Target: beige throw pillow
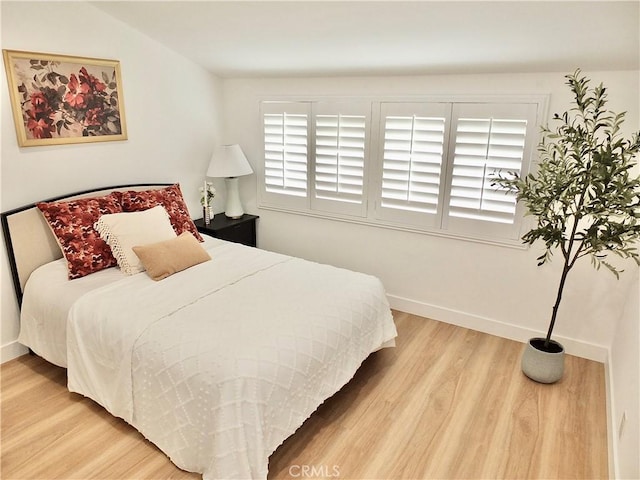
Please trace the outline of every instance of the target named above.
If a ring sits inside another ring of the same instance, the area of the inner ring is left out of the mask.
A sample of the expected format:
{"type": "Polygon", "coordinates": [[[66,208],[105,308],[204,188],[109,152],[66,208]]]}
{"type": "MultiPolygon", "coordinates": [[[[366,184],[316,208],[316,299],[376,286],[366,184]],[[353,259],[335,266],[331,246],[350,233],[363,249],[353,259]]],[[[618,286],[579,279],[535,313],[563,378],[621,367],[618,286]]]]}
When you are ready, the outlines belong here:
{"type": "Polygon", "coordinates": [[[195,265],[202,263],[211,259],[211,257],[190,232],[184,232],[176,238],[152,244],[133,247],[133,250],[142,263],[148,274],[152,279],[157,281],[195,265]]]}

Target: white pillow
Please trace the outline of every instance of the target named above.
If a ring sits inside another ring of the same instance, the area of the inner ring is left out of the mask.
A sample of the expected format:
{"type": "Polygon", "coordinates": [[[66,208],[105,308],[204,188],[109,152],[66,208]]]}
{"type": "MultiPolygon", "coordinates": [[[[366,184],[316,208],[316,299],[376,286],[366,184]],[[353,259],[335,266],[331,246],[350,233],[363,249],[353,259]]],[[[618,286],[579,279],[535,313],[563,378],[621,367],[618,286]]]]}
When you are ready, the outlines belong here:
{"type": "Polygon", "coordinates": [[[93,226],[100,236],[110,247],[118,265],[125,274],[130,275],[141,272],[145,270],[139,258],[133,251],[134,246],[144,245],[171,239],[177,236],[171,224],[169,216],[165,208],[159,205],[147,210],[136,212],[127,212],[102,215],[93,226]]]}

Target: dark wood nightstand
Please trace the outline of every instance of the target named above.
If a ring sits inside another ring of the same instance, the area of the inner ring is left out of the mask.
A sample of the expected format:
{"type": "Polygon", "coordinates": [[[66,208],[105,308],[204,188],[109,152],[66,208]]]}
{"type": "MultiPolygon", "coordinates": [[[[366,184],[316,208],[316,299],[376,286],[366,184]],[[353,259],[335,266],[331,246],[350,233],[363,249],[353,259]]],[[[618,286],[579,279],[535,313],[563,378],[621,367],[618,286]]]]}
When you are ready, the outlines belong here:
{"type": "Polygon", "coordinates": [[[204,219],[197,219],[194,222],[199,232],[224,240],[240,243],[250,246],[256,247],[257,243],[256,238],[256,220],[260,217],[255,215],[245,214],[240,219],[233,219],[229,218],[223,213],[219,213],[214,216],[209,225],[205,225],[204,219]]]}

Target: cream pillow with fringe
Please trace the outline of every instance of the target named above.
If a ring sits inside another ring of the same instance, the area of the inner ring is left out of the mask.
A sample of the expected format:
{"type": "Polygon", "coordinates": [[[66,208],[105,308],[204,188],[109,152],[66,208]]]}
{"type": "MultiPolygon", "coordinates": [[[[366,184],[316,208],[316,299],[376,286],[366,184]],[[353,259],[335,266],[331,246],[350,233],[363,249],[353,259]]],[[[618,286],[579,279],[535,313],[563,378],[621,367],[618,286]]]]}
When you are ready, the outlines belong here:
{"type": "Polygon", "coordinates": [[[102,215],[95,224],[94,228],[111,249],[112,253],[123,273],[130,275],[144,271],[144,267],[138,256],[133,251],[134,246],[149,244],[171,239],[177,236],[173,228],[167,211],[160,205],[147,210],[136,212],[127,212],[102,215]]]}

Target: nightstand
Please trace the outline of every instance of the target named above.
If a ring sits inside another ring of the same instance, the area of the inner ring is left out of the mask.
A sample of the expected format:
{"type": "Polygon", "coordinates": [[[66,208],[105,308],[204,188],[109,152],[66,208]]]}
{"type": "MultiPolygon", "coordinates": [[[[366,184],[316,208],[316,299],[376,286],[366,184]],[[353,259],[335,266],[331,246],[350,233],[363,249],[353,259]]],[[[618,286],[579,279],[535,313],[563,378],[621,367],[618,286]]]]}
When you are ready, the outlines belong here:
{"type": "Polygon", "coordinates": [[[214,216],[209,225],[204,225],[204,219],[197,219],[194,222],[199,232],[224,240],[244,244],[249,246],[256,247],[256,221],[259,217],[255,215],[245,214],[240,219],[233,219],[229,218],[223,213],[219,213],[214,216]]]}

